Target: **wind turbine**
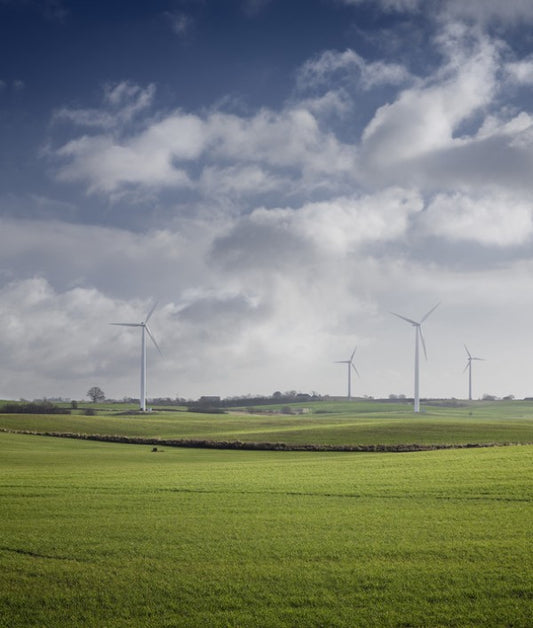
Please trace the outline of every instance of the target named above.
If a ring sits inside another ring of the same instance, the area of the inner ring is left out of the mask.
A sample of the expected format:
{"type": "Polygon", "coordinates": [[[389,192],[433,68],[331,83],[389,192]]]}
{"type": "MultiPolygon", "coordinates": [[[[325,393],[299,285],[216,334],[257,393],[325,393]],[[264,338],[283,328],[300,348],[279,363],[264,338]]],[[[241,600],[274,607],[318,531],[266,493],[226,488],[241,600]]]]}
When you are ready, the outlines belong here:
{"type": "Polygon", "coordinates": [[[157,301],[151,309],[146,317],[145,321],[138,323],[110,323],[111,325],[131,327],[141,327],[141,364],[140,387],[140,410],[144,412],[146,409],[146,333],[148,335],[161,355],[161,351],[155,339],[148,326],[148,322],[154,311],[157,305],[157,301]]]}
{"type": "Polygon", "coordinates": [[[349,360],[335,361],[337,363],[347,364],[348,388],[348,399],[351,400],[351,374],[352,368],[357,375],[359,375],[358,371],[353,363],[353,359],[357,349],[357,347],[355,347],[351,355],[349,360]]]}
{"type": "Polygon", "coordinates": [[[437,303],[432,309],[425,314],[419,322],[413,320],[390,311],[390,313],[402,319],[415,327],[415,349],[414,372],[414,412],[417,413],[420,411],[419,384],[419,338],[422,343],[424,354],[427,360],[427,353],[424,338],[422,332],[422,324],[438,306],[441,303],[437,303]]]}
{"type": "Polygon", "coordinates": [[[469,382],[469,400],[472,401],[472,360],[482,361],[485,359],[481,358],[472,356],[465,344],[464,346],[468,357],[467,359],[467,363],[463,372],[465,372],[468,368],[469,376],[468,378],[469,382]]]}

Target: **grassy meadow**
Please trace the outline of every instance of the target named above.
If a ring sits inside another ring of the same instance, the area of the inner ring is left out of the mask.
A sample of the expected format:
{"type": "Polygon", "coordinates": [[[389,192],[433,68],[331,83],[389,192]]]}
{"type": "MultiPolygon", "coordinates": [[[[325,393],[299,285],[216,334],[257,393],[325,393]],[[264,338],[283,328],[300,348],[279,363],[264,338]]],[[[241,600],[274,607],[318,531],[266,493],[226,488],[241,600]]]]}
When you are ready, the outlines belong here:
{"type": "MultiPolygon", "coordinates": [[[[300,415],[278,415],[256,414],[241,410],[228,410],[226,414],[206,414],[182,411],[158,411],[145,415],[110,412],[109,406],[95,404],[96,416],[73,415],[44,415],[0,414],[0,429],[66,432],[73,432],[82,434],[121,435],[152,438],[281,443],[294,444],[356,445],[405,444],[440,445],[478,443],[533,443],[533,402],[474,402],[461,407],[426,406],[421,414],[414,414],[410,403],[350,402],[321,402],[307,405],[311,413],[300,415]]],[[[269,406],[256,411],[275,410],[277,406],[269,406]]],[[[291,408],[306,407],[305,404],[294,404],[291,408]]]]}
{"type": "MultiPolygon", "coordinates": [[[[375,626],[531,626],[533,615],[533,555],[532,534],[533,445],[404,453],[359,453],[204,450],[117,444],[0,432],[0,623],[1,627],[52,626],[182,626],[186,627],[375,626]]],[[[334,404],[324,413],[299,416],[206,415],[181,412],[136,416],[113,416],[108,411],[97,417],[0,415],[0,429],[57,429],[164,436],[311,442],[384,442],[384,438],[405,442],[478,440],[532,442],[533,404],[516,403],[465,408],[429,408],[417,418],[404,406],[368,410],[363,404],[334,404]]]]}

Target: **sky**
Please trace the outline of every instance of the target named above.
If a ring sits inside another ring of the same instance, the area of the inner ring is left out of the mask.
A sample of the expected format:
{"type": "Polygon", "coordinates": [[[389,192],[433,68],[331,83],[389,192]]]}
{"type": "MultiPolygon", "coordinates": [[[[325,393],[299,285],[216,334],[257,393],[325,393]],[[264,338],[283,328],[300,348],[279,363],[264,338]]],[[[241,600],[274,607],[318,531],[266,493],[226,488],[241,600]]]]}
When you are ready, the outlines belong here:
{"type": "Polygon", "coordinates": [[[290,391],[339,396],[347,393],[346,361],[356,346],[353,394],[363,396],[413,395],[414,328],[390,312],[418,321],[439,302],[423,326],[428,360],[421,359],[421,397],[467,397],[466,348],[480,360],[473,363],[473,396],[533,396],[533,4],[528,0],[201,0],[93,0],[0,0],[0,399],[83,398],[93,385],[114,399],[139,396],[140,330],[108,325],[112,322],[139,323],[157,303],[149,322],[162,354],[149,343],[147,397],[235,396],[290,391]]]}

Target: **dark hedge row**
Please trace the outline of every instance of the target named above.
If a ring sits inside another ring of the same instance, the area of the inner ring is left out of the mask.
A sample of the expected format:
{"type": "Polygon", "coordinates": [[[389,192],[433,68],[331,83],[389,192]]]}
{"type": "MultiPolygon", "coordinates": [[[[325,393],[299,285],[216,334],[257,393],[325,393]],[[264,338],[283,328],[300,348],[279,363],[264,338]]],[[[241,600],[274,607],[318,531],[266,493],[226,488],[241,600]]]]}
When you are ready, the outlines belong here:
{"type": "Polygon", "coordinates": [[[339,445],[317,444],[297,444],[262,442],[224,441],[185,439],[164,439],[137,437],[131,437],[120,435],[85,434],[68,432],[57,432],[22,430],[12,430],[4,428],[0,428],[2,432],[33,435],[117,443],[204,449],[245,450],[254,451],[298,451],[321,452],[377,452],[400,453],[441,450],[473,448],[479,448],[517,445],[510,442],[496,443],[440,444],[430,445],[416,444],[339,445]]]}
{"type": "Polygon", "coordinates": [[[43,401],[41,402],[31,402],[11,403],[7,403],[0,407],[0,413],[11,414],[17,414],[21,413],[26,414],[70,414],[70,409],[59,407],[52,403],[47,401],[43,401]]]}

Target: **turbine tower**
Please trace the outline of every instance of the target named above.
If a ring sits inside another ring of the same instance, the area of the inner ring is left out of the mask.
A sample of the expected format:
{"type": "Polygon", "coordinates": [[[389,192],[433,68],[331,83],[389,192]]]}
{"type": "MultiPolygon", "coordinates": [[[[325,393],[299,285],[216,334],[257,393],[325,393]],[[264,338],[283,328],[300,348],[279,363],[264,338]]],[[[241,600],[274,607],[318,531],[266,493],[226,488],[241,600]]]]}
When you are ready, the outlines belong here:
{"type": "Polygon", "coordinates": [[[348,389],[348,393],[347,397],[349,401],[351,398],[351,374],[352,368],[357,375],[359,374],[353,362],[353,359],[357,349],[357,347],[355,347],[351,355],[349,360],[335,361],[335,363],[341,363],[347,365],[348,389]]]}
{"type": "Polygon", "coordinates": [[[469,396],[468,398],[470,402],[472,399],[472,360],[484,361],[484,359],[482,358],[472,356],[468,349],[466,345],[464,345],[468,357],[467,359],[467,363],[463,372],[467,370],[469,374],[468,379],[469,385],[468,383],[469,396]]]}
{"type": "Polygon", "coordinates": [[[432,309],[425,314],[419,322],[413,320],[393,312],[390,313],[409,323],[415,327],[415,347],[414,370],[414,412],[418,413],[420,410],[419,383],[419,340],[421,341],[425,357],[427,358],[427,353],[424,338],[422,332],[422,324],[438,306],[441,303],[437,303],[432,309]]]}
{"type": "Polygon", "coordinates": [[[151,309],[146,317],[145,321],[138,323],[110,323],[111,325],[131,327],[141,327],[141,363],[140,386],[140,410],[144,412],[146,411],[146,335],[147,333],[160,354],[162,353],[155,339],[148,326],[148,322],[154,311],[157,305],[157,301],[151,309]]]}

